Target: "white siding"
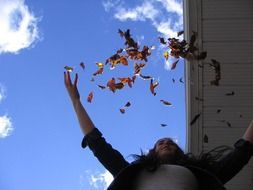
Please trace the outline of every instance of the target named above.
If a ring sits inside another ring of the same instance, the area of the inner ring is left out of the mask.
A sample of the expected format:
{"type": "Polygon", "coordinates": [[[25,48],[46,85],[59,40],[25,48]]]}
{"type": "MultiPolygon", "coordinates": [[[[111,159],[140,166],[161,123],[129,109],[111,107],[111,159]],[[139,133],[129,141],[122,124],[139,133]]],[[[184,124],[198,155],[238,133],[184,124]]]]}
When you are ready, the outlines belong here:
{"type": "MultiPolygon", "coordinates": [[[[188,150],[196,154],[204,150],[206,151],[220,145],[227,145],[232,146],[243,134],[253,117],[253,0],[185,0],[185,29],[186,39],[190,39],[191,31],[198,31],[197,43],[200,51],[207,51],[207,58],[203,61],[186,63],[186,78],[189,80],[186,82],[187,100],[187,107],[188,113],[187,117],[188,123],[188,150]],[[221,63],[221,79],[218,86],[212,86],[209,82],[215,79],[215,71],[210,67],[211,59],[215,59],[221,63]],[[201,114],[196,123],[191,126],[189,124],[192,119],[199,113],[201,114]],[[204,136],[208,136],[208,142],[204,142],[204,136]],[[230,96],[225,95],[234,91],[234,95],[230,96]],[[196,100],[197,97],[203,100],[196,100]],[[227,122],[232,126],[228,126],[227,122]]],[[[250,163],[236,176],[225,186],[230,190],[253,190],[253,158],[250,163]]]]}

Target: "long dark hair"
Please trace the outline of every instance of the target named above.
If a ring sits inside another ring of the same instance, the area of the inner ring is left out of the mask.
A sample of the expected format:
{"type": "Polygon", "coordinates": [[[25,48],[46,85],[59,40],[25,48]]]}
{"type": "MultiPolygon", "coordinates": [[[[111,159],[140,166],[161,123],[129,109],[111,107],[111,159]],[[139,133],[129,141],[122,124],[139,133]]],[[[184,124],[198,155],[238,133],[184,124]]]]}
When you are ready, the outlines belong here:
{"type": "MultiPolygon", "coordinates": [[[[210,167],[214,168],[216,163],[227,153],[232,150],[232,148],[228,146],[220,146],[213,149],[209,151],[203,151],[198,155],[197,156],[191,153],[184,153],[184,151],[175,143],[176,147],[177,145],[177,150],[175,154],[175,158],[173,160],[172,164],[186,166],[184,165],[189,165],[199,167],[203,169],[207,169],[207,171],[210,167]]],[[[155,150],[155,145],[153,148],[149,150],[149,152],[145,154],[141,149],[141,154],[139,155],[136,154],[132,155],[135,160],[143,164],[148,171],[155,171],[161,163],[157,154],[155,150]]]]}

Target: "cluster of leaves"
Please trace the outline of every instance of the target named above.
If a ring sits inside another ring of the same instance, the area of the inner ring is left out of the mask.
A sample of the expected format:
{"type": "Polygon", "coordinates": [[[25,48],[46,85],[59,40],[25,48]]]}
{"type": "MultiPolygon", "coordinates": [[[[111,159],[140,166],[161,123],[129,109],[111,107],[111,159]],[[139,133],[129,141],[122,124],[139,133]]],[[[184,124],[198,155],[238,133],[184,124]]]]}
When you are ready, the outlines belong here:
{"type": "MultiPolygon", "coordinates": [[[[182,58],[190,61],[194,59],[197,60],[201,60],[206,58],[207,54],[207,52],[202,52],[199,54],[195,53],[199,50],[198,49],[195,45],[197,33],[195,32],[194,31],[188,44],[186,41],[187,40],[182,40],[175,38],[169,38],[166,40],[165,38],[161,37],[159,37],[160,43],[168,47],[170,51],[171,52],[166,51],[164,52],[164,56],[167,61],[170,55],[177,59],[176,60],[172,65],[171,69],[175,69],[180,57],[182,58]]],[[[181,31],[179,32],[178,33],[178,37],[184,33],[185,32],[181,31]]]]}
{"type": "MultiPolygon", "coordinates": [[[[114,69],[119,65],[128,66],[133,61],[133,68],[134,68],[132,76],[122,77],[117,78],[113,77],[106,82],[106,86],[104,85],[96,85],[101,89],[108,89],[114,93],[118,90],[122,90],[126,85],[131,88],[134,84],[136,79],[139,78],[150,82],[149,87],[151,93],[156,97],[156,89],[160,83],[151,76],[142,74],[142,70],[146,65],[153,49],[154,49],[154,46],[149,46],[145,45],[141,48],[137,42],[131,37],[130,31],[129,29],[125,31],[119,30],[119,34],[125,41],[124,43],[125,47],[117,50],[115,54],[106,59],[105,63],[99,62],[96,63],[98,70],[93,73],[93,77],[91,81],[95,81],[94,77],[98,75],[102,75],[107,64],[110,66],[110,70],[114,69]]],[[[177,59],[172,65],[171,69],[175,69],[180,57],[184,59],[190,60],[190,61],[194,59],[199,60],[205,59],[207,55],[206,51],[199,54],[195,53],[199,51],[195,45],[196,37],[197,33],[194,31],[188,44],[185,40],[181,40],[174,38],[169,38],[166,40],[160,36],[159,39],[160,43],[166,46],[170,51],[165,51],[164,54],[165,60],[168,61],[170,55],[171,56],[177,59]]],[[[219,65],[217,61],[213,61],[211,66],[215,68],[216,75],[216,79],[211,83],[218,86],[220,77],[220,69],[219,65]]],[[[125,114],[125,109],[131,106],[131,102],[127,102],[124,107],[119,109],[122,114],[125,114]]],[[[94,97],[93,92],[90,92],[86,100],[91,103],[94,97]]],[[[161,99],[160,102],[166,106],[170,106],[172,105],[169,101],[161,99]]],[[[73,67],[66,66],[65,69],[70,72],[73,71],[73,67]]],[[[191,123],[192,125],[199,118],[200,114],[198,114],[191,123]]],[[[82,61],[79,66],[85,69],[85,65],[82,61]]],[[[183,34],[183,30],[177,34],[179,36],[183,34]]],[[[184,83],[183,82],[182,78],[180,78],[180,82],[184,83]]],[[[162,127],[166,126],[166,124],[161,124],[162,127]]]]}

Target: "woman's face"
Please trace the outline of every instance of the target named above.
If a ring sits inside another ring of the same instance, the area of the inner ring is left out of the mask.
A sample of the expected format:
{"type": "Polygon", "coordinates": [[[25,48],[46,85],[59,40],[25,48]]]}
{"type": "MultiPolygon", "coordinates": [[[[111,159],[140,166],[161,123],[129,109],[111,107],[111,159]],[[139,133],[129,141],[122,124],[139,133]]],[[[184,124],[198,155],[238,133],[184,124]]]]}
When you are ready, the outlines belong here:
{"type": "Polygon", "coordinates": [[[176,158],[177,150],[179,149],[177,145],[176,145],[172,139],[168,138],[164,138],[160,139],[156,142],[155,147],[155,151],[158,156],[161,160],[174,160],[175,156],[176,158]]]}

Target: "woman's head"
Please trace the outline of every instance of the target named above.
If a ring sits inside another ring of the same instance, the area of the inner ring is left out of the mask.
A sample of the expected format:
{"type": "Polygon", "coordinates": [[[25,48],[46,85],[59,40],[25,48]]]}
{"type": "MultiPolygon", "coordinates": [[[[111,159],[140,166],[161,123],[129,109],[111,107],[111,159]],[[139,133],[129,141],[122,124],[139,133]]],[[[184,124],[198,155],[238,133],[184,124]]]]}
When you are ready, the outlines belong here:
{"type": "Polygon", "coordinates": [[[155,144],[153,148],[153,149],[150,150],[148,154],[150,154],[156,156],[160,163],[165,163],[172,164],[176,162],[176,161],[184,156],[184,153],[182,149],[170,138],[160,138],[155,144]]]}

